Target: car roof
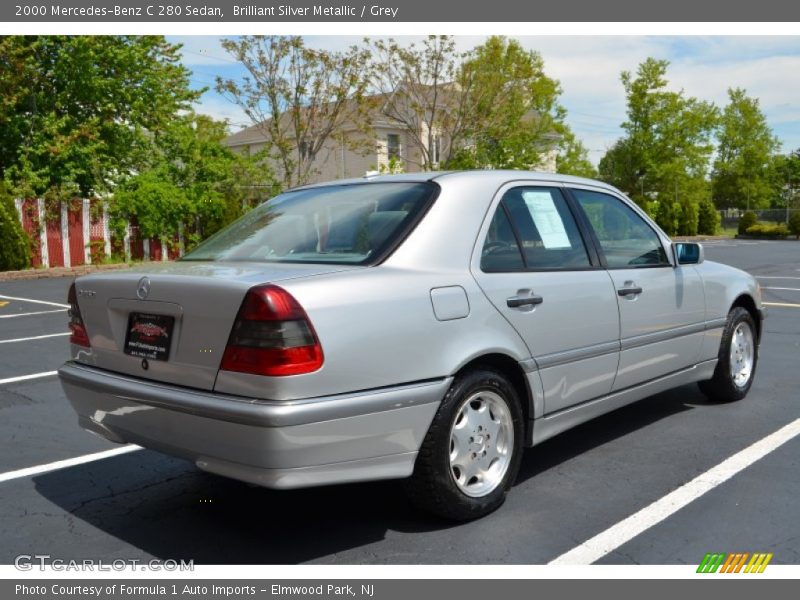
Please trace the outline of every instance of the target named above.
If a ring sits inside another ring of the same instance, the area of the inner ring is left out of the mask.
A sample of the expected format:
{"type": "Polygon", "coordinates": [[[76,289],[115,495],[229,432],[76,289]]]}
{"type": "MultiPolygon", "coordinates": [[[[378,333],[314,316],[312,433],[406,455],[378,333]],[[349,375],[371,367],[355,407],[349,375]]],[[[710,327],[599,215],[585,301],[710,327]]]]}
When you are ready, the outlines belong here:
{"type": "Polygon", "coordinates": [[[613,186],[597,180],[548,172],[513,170],[485,170],[439,171],[421,172],[385,175],[383,174],[369,175],[359,178],[340,179],[297,187],[293,190],[308,189],[333,185],[341,185],[386,182],[421,182],[430,181],[445,182],[449,180],[467,180],[475,178],[485,179],[495,179],[499,185],[504,182],[522,179],[534,179],[538,181],[552,182],[562,184],[576,184],[589,185],[617,191],[613,186]]]}

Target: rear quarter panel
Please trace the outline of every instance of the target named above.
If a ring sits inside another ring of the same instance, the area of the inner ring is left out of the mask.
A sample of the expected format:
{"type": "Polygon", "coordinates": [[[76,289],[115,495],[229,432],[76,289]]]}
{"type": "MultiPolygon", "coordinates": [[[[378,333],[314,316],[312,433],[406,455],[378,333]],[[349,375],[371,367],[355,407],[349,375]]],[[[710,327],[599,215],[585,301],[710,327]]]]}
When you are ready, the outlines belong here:
{"type": "Polygon", "coordinates": [[[525,346],[519,336],[485,298],[469,274],[441,273],[409,270],[384,265],[353,273],[288,282],[282,286],[294,296],[306,310],[319,338],[325,357],[323,367],[315,373],[285,377],[264,377],[220,371],[215,387],[216,391],[279,400],[289,400],[336,394],[449,376],[475,357],[492,352],[500,352],[519,360],[527,359],[525,346]],[[429,290],[443,286],[461,286],[466,292],[470,313],[464,318],[442,321],[436,320],[429,290]]]}

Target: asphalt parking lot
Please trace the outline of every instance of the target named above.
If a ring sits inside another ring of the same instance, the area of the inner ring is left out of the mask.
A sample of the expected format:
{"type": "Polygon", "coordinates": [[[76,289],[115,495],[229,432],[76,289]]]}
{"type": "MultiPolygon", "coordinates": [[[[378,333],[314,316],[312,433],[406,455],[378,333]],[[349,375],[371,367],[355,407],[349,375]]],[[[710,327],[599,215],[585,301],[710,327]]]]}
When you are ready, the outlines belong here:
{"type": "MultiPolygon", "coordinates": [[[[417,512],[407,502],[397,481],[282,492],[257,488],[198,471],[193,465],[145,449],[52,470],[49,463],[109,450],[116,447],[79,429],[54,373],[68,354],[64,305],[69,279],[0,282],[0,524],[0,563],[9,564],[18,554],[48,554],[57,559],[194,559],[197,564],[327,563],[368,564],[468,563],[545,564],[583,544],[758,441],[800,418],[800,242],[717,241],[706,243],[706,258],[740,267],[759,277],[769,309],[755,384],[746,400],[732,404],[710,404],[693,385],[658,395],[590,422],[526,452],[518,482],[501,510],[474,523],[451,525],[417,512]]],[[[800,435],[777,448],[605,555],[597,562],[619,564],[698,564],[706,552],[772,552],[772,563],[800,564],[800,435]]]]}

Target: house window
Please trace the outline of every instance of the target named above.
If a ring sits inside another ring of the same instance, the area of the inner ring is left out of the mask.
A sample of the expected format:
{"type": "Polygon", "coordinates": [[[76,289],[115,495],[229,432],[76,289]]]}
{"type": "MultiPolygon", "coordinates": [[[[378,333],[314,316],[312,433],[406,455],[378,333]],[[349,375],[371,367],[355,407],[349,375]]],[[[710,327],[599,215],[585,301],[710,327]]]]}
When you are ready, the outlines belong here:
{"type": "Polygon", "coordinates": [[[441,137],[438,133],[432,136],[431,152],[430,150],[431,162],[434,165],[438,165],[440,162],[441,146],[441,137]]]}
{"type": "Polygon", "coordinates": [[[399,134],[387,134],[387,153],[389,159],[400,159],[400,138],[399,134]]]}

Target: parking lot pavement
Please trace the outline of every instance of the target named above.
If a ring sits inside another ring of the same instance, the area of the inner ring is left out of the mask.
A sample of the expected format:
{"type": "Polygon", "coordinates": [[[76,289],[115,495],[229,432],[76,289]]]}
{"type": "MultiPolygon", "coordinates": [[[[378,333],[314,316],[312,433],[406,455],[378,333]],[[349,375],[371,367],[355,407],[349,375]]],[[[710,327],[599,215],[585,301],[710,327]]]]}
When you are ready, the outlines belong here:
{"type": "MultiPolygon", "coordinates": [[[[799,243],[725,240],[706,243],[706,258],[741,267],[759,277],[769,307],[756,383],[745,401],[731,404],[710,404],[694,385],[672,390],[594,420],[526,452],[518,481],[501,510],[476,522],[453,526],[417,512],[407,504],[398,481],[280,492],[262,489],[200,472],[190,464],[145,449],[34,474],[19,470],[117,448],[80,430],[54,376],[0,384],[0,439],[5,440],[0,458],[0,537],[0,562],[9,563],[19,553],[46,553],[58,558],[185,558],[201,563],[538,563],[548,563],[617,525],[800,417],[797,392],[800,387],[800,278],[800,249],[799,243]]],[[[797,563],[800,558],[800,505],[797,501],[800,438],[793,438],[631,539],[622,541],[598,561],[602,563],[698,563],[707,551],[774,552],[773,563],[797,563]]],[[[0,380],[56,370],[67,354],[65,336],[0,343],[0,380]]],[[[0,341],[66,332],[66,312],[0,319],[0,341]]],[[[0,283],[0,296],[64,303],[69,279],[0,283]]],[[[14,300],[0,308],[0,316],[29,310],[35,304],[14,300]]]]}

